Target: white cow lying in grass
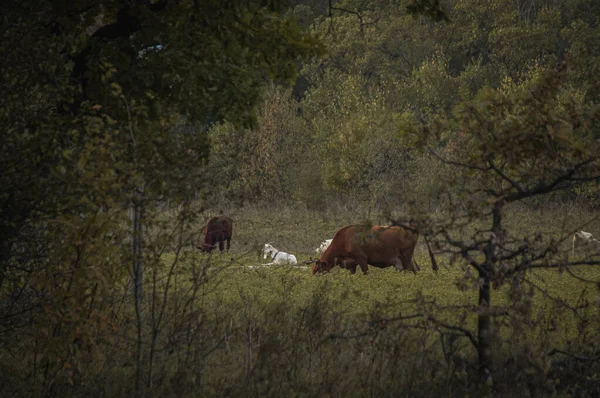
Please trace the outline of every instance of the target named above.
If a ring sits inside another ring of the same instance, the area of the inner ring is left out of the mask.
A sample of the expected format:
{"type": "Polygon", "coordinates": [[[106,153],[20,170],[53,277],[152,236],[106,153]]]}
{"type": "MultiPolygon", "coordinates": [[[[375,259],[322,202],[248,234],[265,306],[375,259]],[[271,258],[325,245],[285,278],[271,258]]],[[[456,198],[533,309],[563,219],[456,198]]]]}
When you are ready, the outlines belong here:
{"type": "Polygon", "coordinates": [[[323,241],[320,246],[314,251],[318,253],[319,254],[323,254],[332,242],[332,239],[328,239],[324,241],[323,241]]]}
{"type": "Polygon", "coordinates": [[[573,235],[572,246],[572,251],[574,254],[575,250],[575,244],[576,240],[581,240],[585,244],[594,244],[595,247],[600,248],[600,241],[594,238],[593,237],[591,233],[583,231],[578,231],[573,235]]]}
{"type": "Polygon", "coordinates": [[[266,243],[264,247],[263,254],[264,252],[264,259],[267,259],[267,256],[271,257],[272,262],[264,265],[281,265],[286,264],[293,265],[297,265],[297,261],[296,257],[292,254],[280,251],[275,248],[270,244],[266,243]]]}

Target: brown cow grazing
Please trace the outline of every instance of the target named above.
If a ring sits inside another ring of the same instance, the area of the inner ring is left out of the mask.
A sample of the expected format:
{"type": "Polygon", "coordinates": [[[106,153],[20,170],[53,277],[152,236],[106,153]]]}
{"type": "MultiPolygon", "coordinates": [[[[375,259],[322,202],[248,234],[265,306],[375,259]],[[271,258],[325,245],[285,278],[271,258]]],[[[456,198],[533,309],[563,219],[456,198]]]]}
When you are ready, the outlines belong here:
{"type": "MultiPolygon", "coordinates": [[[[353,274],[357,271],[355,267],[359,266],[365,275],[368,271],[368,264],[380,268],[393,266],[398,270],[412,270],[415,274],[419,267],[413,262],[413,255],[419,236],[418,231],[398,226],[374,226],[370,228],[358,225],[351,225],[338,230],[330,245],[318,260],[312,260],[306,263],[313,263],[312,274],[327,272],[337,265],[348,270],[353,274]]],[[[428,242],[425,238],[427,244],[433,267],[437,271],[438,267],[428,242]]]]}
{"type": "Polygon", "coordinates": [[[218,242],[219,246],[221,253],[224,249],[224,242],[227,241],[227,250],[230,250],[230,243],[232,235],[232,226],[233,224],[232,219],[226,216],[219,216],[209,219],[207,225],[202,229],[205,235],[203,244],[197,247],[203,252],[211,252],[216,246],[218,242]]]}

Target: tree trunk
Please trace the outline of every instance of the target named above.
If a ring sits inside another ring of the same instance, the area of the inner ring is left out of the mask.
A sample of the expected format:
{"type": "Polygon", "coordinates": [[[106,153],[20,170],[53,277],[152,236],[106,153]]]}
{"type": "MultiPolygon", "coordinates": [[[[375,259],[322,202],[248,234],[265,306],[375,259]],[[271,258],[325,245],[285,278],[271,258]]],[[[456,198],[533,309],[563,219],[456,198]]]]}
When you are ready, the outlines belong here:
{"type": "MultiPolygon", "coordinates": [[[[1,291],[6,279],[7,272],[9,265],[9,261],[11,257],[11,252],[13,248],[13,244],[20,238],[22,238],[21,229],[24,224],[24,220],[20,217],[18,221],[13,219],[14,226],[9,226],[5,222],[0,225],[0,289],[1,291]]],[[[6,211],[3,207],[0,211],[6,211]]]]}
{"type": "Polygon", "coordinates": [[[142,315],[141,317],[143,298],[143,270],[142,247],[143,233],[142,235],[143,215],[143,185],[135,190],[131,210],[131,217],[132,231],[131,244],[134,300],[137,326],[137,342],[136,365],[136,377],[135,386],[136,396],[140,397],[143,396],[142,387],[142,351],[143,347],[142,340],[143,336],[142,329],[142,315]]]}
{"type": "Polygon", "coordinates": [[[499,200],[495,205],[492,214],[493,218],[492,222],[490,238],[484,251],[486,259],[479,270],[480,285],[479,289],[478,328],[478,340],[477,349],[478,353],[479,367],[482,377],[487,378],[492,370],[493,366],[491,346],[491,335],[490,312],[491,301],[490,282],[492,276],[493,276],[497,261],[496,252],[496,248],[502,237],[502,210],[504,202],[499,200]]]}
{"type": "Polygon", "coordinates": [[[10,245],[6,241],[0,242],[0,292],[4,283],[6,272],[8,265],[10,256],[10,252],[8,246],[10,245]]]}
{"type": "Polygon", "coordinates": [[[143,187],[138,187],[134,193],[134,200],[131,209],[131,219],[132,231],[131,246],[134,295],[138,298],[143,299],[143,268],[142,247],[143,233],[142,229],[143,219],[143,206],[142,202],[143,198],[143,187]]]}
{"type": "Polygon", "coordinates": [[[479,288],[479,302],[478,325],[478,343],[477,347],[479,366],[482,375],[487,375],[487,372],[491,370],[492,364],[490,337],[491,332],[489,311],[490,305],[490,281],[488,276],[480,272],[479,276],[483,282],[479,288]]]}

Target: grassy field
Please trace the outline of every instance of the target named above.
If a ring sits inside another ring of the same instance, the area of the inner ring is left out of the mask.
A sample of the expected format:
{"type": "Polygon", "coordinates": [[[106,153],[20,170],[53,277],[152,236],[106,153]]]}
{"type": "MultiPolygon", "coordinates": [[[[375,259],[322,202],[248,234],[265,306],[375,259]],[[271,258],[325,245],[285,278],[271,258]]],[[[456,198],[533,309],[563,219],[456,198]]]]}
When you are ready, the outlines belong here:
{"type": "MultiPolygon", "coordinates": [[[[207,289],[212,292],[206,298],[235,306],[250,296],[258,307],[265,307],[275,301],[284,301],[290,305],[300,307],[308,303],[313,295],[321,289],[326,289],[332,306],[340,314],[360,320],[368,320],[375,311],[379,311],[378,316],[391,318],[419,310],[413,302],[417,296],[441,308],[454,306],[468,308],[477,307],[478,293],[476,279],[465,276],[465,268],[455,265],[451,266],[442,258],[440,262],[441,269],[435,273],[430,267],[430,259],[423,249],[415,256],[422,268],[416,275],[410,272],[397,272],[394,268],[380,269],[371,266],[366,276],[359,271],[354,275],[336,266],[329,274],[313,276],[309,266],[261,266],[265,261],[254,252],[246,253],[215,254],[211,256],[212,270],[216,278],[208,283],[207,289]],[[468,287],[459,289],[458,284],[468,287]]],[[[553,269],[532,271],[528,279],[536,285],[526,285],[528,290],[533,289],[533,308],[534,316],[550,318],[558,317],[560,326],[554,336],[557,343],[564,343],[578,334],[577,320],[571,312],[561,309],[561,305],[580,308],[587,305],[587,311],[598,314],[598,289],[593,285],[581,282],[570,275],[553,269]]],[[[511,306],[510,283],[492,291],[493,306],[500,308],[511,306]]],[[[579,277],[590,280],[600,280],[600,270],[596,267],[580,267],[575,272],[579,277]]],[[[300,263],[315,255],[308,251],[296,254],[300,263]]],[[[476,317],[472,315],[465,325],[475,333],[476,327],[476,317]]],[[[454,314],[444,314],[444,318],[453,318],[454,314]]]]}
{"type": "MultiPolygon", "coordinates": [[[[421,266],[421,272],[414,274],[407,272],[397,272],[392,268],[382,269],[369,266],[369,276],[364,276],[359,272],[354,276],[336,266],[328,275],[313,276],[309,267],[303,266],[304,261],[317,257],[315,249],[324,239],[331,238],[340,227],[365,220],[367,215],[341,211],[328,215],[304,211],[280,210],[270,213],[262,208],[234,211],[234,236],[230,253],[212,254],[211,260],[217,268],[221,267],[227,276],[223,281],[222,289],[227,290],[232,287],[254,289],[287,276],[297,282],[297,290],[307,292],[316,285],[327,283],[332,291],[343,295],[353,292],[360,296],[353,300],[346,300],[347,310],[355,314],[368,312],[371,305],[376,302],[400,303],[414,298],[417,292],[436,300],[442,305],[461,305],[477,303],[476,287],[464,291],[457,288],[457,281],[465,277],[465,269],[459,264],[450,265],[444,257],[438,257],[441,267],[438,273],[433,272],[423,239],[419,241],[415,258],[421,266]],[[297,255],[299,267],[259,267],[270,260],[262,259],[261,248],[267,242],[273,244],[277,249],[297,255]]],[[[580,304],[585,299],[595,304],[599,294],[593,285],[586,284],[566,273],[549,269],[532,271],[528,278],[544,290],[535,295],[536,304],[540,306],[550,298],[545,295],[559,298],[572,305],[580,304]]],[[[514,223],[522,224],[523,236],[540,231],[558,236],[566,235],[572,226],[567,224],[566,219],[572,224],[583,223],[586,214],[575,215],[554,210],[541,217],[539,213],[527,212],[511,215],[514,223]]],[[[600,269],[596,267],[579,267],[572,271],[583,279],[600,280],[600,269]]],[[[506,305],[508,285],[492,292],[497,305],[506,305]]],[[[384,219],[370,218],[373,223],[386,224],[384,219]]],[[[565,250],[570,249],[571,240],[567,239],[563,244],[565,250]]]]}
{"type": "MultiPolygon", "coordinates": [[[[527,396],[533,387],[522,388],[517,386],[543,384],[551,371],[549,352],[553,350],[567,351],[598,338],[598,288],[581,280],[600,281],[600,270],[596,267],[581,267],[572,270],[580,279],[554,269],[537,270],[529,273],[517,290],[509,282],[492,291],[492,306],[498,315],[493,320],[495,359],[505,369],[498,374],[493,390],[478,390],[473,386],[476,352],[464,334],[477,335],[477,281],[459,264],[450,265],[445,257],[439,257],[440,271],[432,272],[424,244],[421,240],[415,254],[422,270],[417,274],[370,267],[368,275],[352,275],[338,267],[328,274],[314,276],[303,262],[316,255],[315,248],[342,226],[370,218],[373,223],[385,224],[385,220],[348,208],[326,214],[303,210],[247,208],[229,213],[235,221],[231,252],[206,255],[190,249],[177,269],[172,303],[167,313],[177,313],[179,303],[189,300],[193,290],[190,275],[203,269],[205,280],[195,285],[196,317],[200,314],[201,348],[211,352],[202,359],[203,390],[208,396],[224,387],[227,395],[237,395],[252,389],[259,395],[283,394],[341,396],[417,395],[435,385],[449,397],[476,391],[485,395],[527,396]],[[262,266],[261,248],[268,241],[278,249],[297,255],[299,266],[262,266]],[[343,378],[349,372],[357,377],[351,381],[343,378]]],[[[563,236],[578,222],[581,226],[589,215],[578,210],[552,209],[544,214],[522,210],[509,215],[510,222],[523,236],[541,231],[546,235],[563,236]]],[[[173,315],[173,323],[163,337],[179,333],[177,316],[173,315]]],[[[561,243],[561,250],[570,250],[570,239],[561,243]]],[[[559,389],[561,381],[555,377],[551,382],[559,389]]],[[[173,258],[168,255],[163,260],[169,265],[173,258]]]]}
{"type": "MultiPolygon", "coordinates": [[[[108,334],[106,342],[99,342],[96,356],[82,355],[80,365],[91,395],[131,396],[136,375],[136,352],[141,352],[143,379],[155,396],[305,396],[334,397],[495,396],[518,397],[541,396],[591,396],[600,391],[600,370],[595,361],[585,359],[599,351],[600,320],[597,284],[584,281],[600,281],[599,267],[581,267],[571,270],[578,278],[552,268],[529,272],[517,287],[512,280],[492,290],[493,325],[491,338],[495,365],[493,383],[481,379],[477,369],[477,353],[469,337],[477,339],[478,281],[460,263],[450,264],[447,257],[439,255],[440,271],[434,273],[422,239],[415,252],[421,271],[416,274],[370,267],[368,276],[335,268],[329,274],[313,276],[305,261],[316,255],[315,248],[343,226],[368,220],[376,224],[387,224],[385,219],[359,207],[340,206],[326,213],[303,209],[254,207],[224,211],[235,220],[231,250],[227,253],[205,254],[186,246],[181,257],[167,251],[154,263],[148,260],[145,281],[146,300],[137,319],[129,286],[118,286],[106,301],[116,335],[108,334]],[[261,249],[266,242],[297,256],[299,266],[264,266],[261,249]]],[[[570,232],[595,216],[574,206],[540,210],[516,209],[505,217],[516,235],[527,237],[541,231],[544,238],[567,237],[556,244],[567,254],[571,249],[570,232]]],[[[221,209],[198,219],[194,231],[199,231],[203,221],[221,209]]],[[[588,226],[586,230],[600,236],[600,232],[588,226]]]]}

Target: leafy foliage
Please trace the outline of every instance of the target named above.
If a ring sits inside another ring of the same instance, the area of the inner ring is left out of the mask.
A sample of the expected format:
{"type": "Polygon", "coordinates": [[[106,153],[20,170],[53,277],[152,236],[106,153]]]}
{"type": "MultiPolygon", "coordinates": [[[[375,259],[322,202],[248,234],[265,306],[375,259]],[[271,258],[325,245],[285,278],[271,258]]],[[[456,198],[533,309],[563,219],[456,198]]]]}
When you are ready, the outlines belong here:
{"type": "Polygon", "coordinates": [[[563,73],[552,71],[543,71],[532,80],[506,93],[486,89],[472,102],[459,107],[454,118],[423,127],[422,136],[425,140],[435,137],[431,142],[438,143],[441,135],[451,130],[459,143],[442,155],[426,141],[422,143],[434,157],[454,169],[453,177],[447,180],[450,190],[445,219],[431,220],[424,211],[417,217],[418,223],[443,241],[442,251],[451,255],[454,261],[459,259],[477,272],[479,285],[478,338],[474,343],[478,352],[480,369],[484,376],[493,368],[492,307],[490,284],[497,287],[511,280],[515,295],[522,297],[521,281],[527,280],[527,271],[537,268],[555,268],[586,264],[599,265],[597,253],[583,260],[569,260],[567,254],[559,249],[559,244],[576,231],[565,231],[566,235],[557,238],[540,232],[527,236],[506,226],[506,208],[517,203],[556,192],[594,184],[600,177],[600,150],[590,128],[598,122],[598,105],[581,104],[561,86],[563,73]],[[465,227],[484,222],[470,235],[465,234],[465,227]]]}
{"type": "Polygon", "coordinates": [[[583,227],[598,235],[590,209],[598,206],[598,20],[600,3],[590,0],[496,0],[492,2],[419,0],[151,1],[8,1],[0,25],[5,47],[0,65],[0,280],[0,372],[9,383],[0,383],[0,390],[29,396],[186,394],[257,395],[427,394],[433,385],[444,393],[509,395],[513,392],[537,394],[597,392],[597,331],[591,286],[597,282],[596,267],[577,272],[574,267],[599,263],[592,248],[569,255],[571,233],[583,227]],[[426,234],[435,234],[438,254],[449,257],[451,278],[422,284],[435,289],[430,297],[400,285],[388,286],[388,274],[358,281],[338,273],[319,279],[271,270],[243,271],[267,240],[307,258],[322,239],[329,238],[342,224],[384,221],[412,221],[426,234]],[[205,257],[193,251],[207,216],[234,209],[234,254],[205,257]],[[539,268],[554,268],[575,278],[568,281],[539,268]],[[467,303],[435,300],[462,295],[470,295],[467,303]],[[359,369],[358,377],[348,380],[349,369],[359,369]]]}
{"type": "MultiPolygon", "coordinates": [[[[23,325],[31,325],[18,347],[37,347],[32,361],[36,392],[45,396],[60,394],[55,387],[66,381],[84,385],[96,361],[101,368],[104,359],[97,347],[112,335],[117,291],[127,276],[128,264],[147,264],[150,271],[167,247],[189,245],[192,233],[188,223],[199,215],[190,204],[206,180],[202,166],[209,152],[206,125],[227,118],[238,124],[252,124],[255,118],[253,107],[260,97],[265,77],[285,82],[295,78],[297,60],[321,52],[320,42],[289,18],[283,18],[271,7],[264,7],[261,2],[182,1],[92,2],[86,0],[71,2],[9,2],[0,25],[4,41],[9,44],[0,63],[0,118],[3,140],[0,149],[3,191],[0,195],[1,232],[0,239],[1,347],[11,352],[10,342],[23,325]],[[171,234],[151,234],[139,245],[140,231],[152,232],[161,224],[156,209],[165,204],[184,209],[177,213],[188,215],[171,234]],[[127,208],[134,208],[135,226],[130,231],[127,208]]],[[[141,347],[138,351],[137,380],[141,380],[141,347]]],[[[136,382],[136,394],[142,391],[136,382]]]]}

